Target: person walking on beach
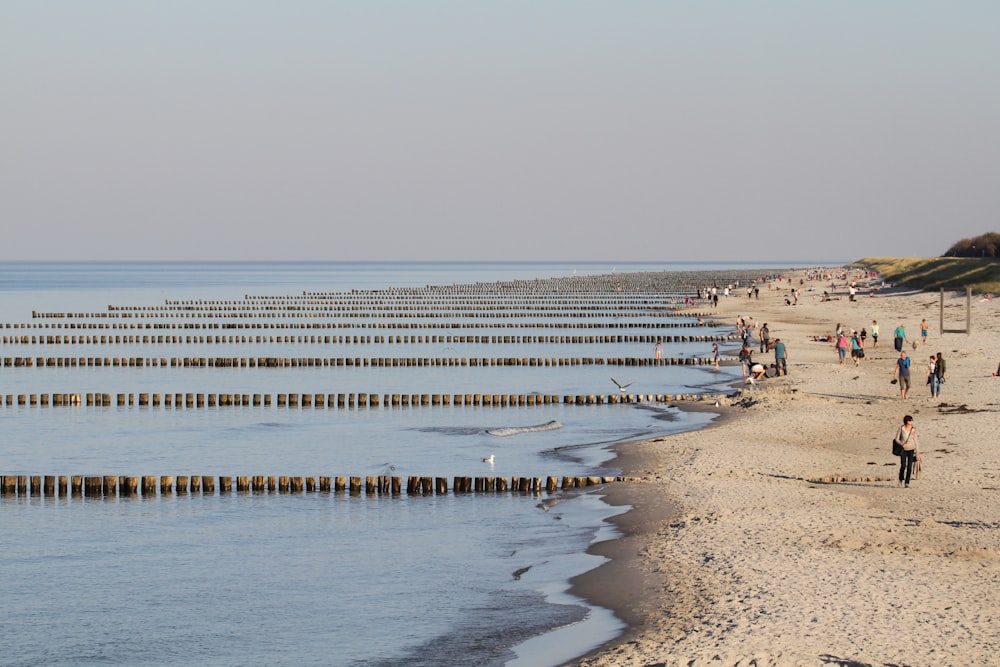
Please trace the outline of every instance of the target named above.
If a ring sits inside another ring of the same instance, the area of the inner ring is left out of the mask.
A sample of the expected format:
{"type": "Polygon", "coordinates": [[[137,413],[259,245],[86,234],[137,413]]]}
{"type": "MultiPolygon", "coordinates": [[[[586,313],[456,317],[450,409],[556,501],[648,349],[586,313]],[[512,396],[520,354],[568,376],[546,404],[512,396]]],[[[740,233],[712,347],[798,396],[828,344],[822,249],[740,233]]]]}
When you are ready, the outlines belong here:
{"type": "Polygon", "coordinates": [[[910,386],[910,361],[905,351],[900,351],[900,356],[897,360],[893,376],[893,383],[898,382],[902,399],[907,399],[910,386]]]}
{"type": "Polygon", "coordinates": [[[932,382],[932,398],[939,398],[941,389],[945,382],[946,372],[946,364],[942,354],[938,352],[935,359],[935,366],[936,388],[932,382]]]}
{"type": "Polygon", "coordinates": [[[787,351],[785,343],[782,342],[780,338],[776,338],[772,346],[775,354],[775,363],[776,371],[778,376],[786,376],[788,372],[787,369],[787,351]]]}
{"type": "Polygon", "coordinates": [[[654,347],[654,353],[655,359],[659,360],[662,359],[663,351],[663,346],[661,340],[657,340],[657,341],[654,347]]]}
{"type": "Polygon", "coordinates": [[[894,331],[894,347],[897,352],[901,352],[903,348],[904,341],[906,340],[906,333],[904,325],[900,324],[894,331]]]}
{"type": "Polygon", "coordinates": [[[939,384],[936,372],[936,358],[934,355],[930,355],[926,370],[926,384],[929,385],[932,399],[935,398],[939,390],[939,384]]]}
{"type": "Polygon", "coordinates": [[[850,338],[851,356],[856,367],[860,365],[860,361],[864,356],[863,345],[858,334],[855,330],[852,330],[851,340],[850,338]]]}
{"type": "Polygon", "coordinates": [[[913,416],[906,415],[894,439],[901,444],[903,451],[900,457],[900,466],[898,478],[899,485],[908,488],[915,463],[920,460],[919,444],[917,433],[913,425],[913,416]]]}
{"type": "Polygon", "coordinates": [[[742,367],[743,377],[747,379],[749,367],[752,365],[752,352],[745,340],[739,354],[739,358],[742,367]]]}
{"type": "Polygon", "coordinates": [[[877,349],[878,345],[879,331],[879,326],[874,319],[871,326],[871,333],[873,341],[873,349],[877,349]]]}
{"type": "Polygon", "coordinates": [[[848,339],[843,330],[839,330],[837,335],[835,344],[837,351],[840,365],[844,365],[848,346],[848,339]]]}
{"type": "Polygon", "coordinates": [[[929,325],[926,319],[922,319],[920,326],[921,338],[921,344],[924,345],[926,344],[929,330],[929,325]]]}
{"type": "Polygon", "coordinates": [[[760,352],[762,353],[766,352],[769,348],[770,337],[769,332],[768,324],[765,322],[759,331],[760,347],[760,352]]]}

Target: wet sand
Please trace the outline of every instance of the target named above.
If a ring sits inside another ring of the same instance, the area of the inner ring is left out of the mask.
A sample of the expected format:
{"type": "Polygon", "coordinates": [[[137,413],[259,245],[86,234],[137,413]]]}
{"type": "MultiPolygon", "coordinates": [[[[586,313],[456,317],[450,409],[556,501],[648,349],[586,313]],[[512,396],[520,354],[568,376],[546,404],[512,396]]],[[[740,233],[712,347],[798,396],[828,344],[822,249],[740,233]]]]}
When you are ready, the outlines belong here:
{"type": "MultiPolygon", "coordinates": [[[[744,289],[721,301],[715,317],[727,323],[748,314],[788,345],[789,375],[746,386],[716,409],[723,416],[706,429],[620,445],[618,465],[632,481],[607,488],[609,502],[634,507],[614,520],[624,537],[595,545],[592,550],[613,559],[607,564],[574,580],[574,592],[612,609],[630,626],[621,637],[571,664],[583,667],[678,665],[995,665],[1000,644],[996,610],[1000,608],[1000,457],[996,432],[1000,424],[1000,378],[992,376],[1000,359],[1000,303],[972,299],[972,334],[939,332],[939,293],[885,291],[850,302],[840,279],[832,302],[820,300],[830,282],[799,285],[800,271],[792,282],[801,289],[799,305],[787,306],[789,283],[762,288],[759,300],[748,300],[744,289]],[[890,454],[890,441],[904,414],[913,415],[921,440],[924,473],[907,488],[897,486],[898,459],[890,454]],[[873,319],[882,325],[878,350],[869,336],[865,358],[857,368],[849,358],[842,366],[831,343],[814,341],[812,337],[832,334],[837,323],[869,330],[873,319]],[[893,348],[892,331],[902,322],[909,335],[905,349],[912,355],[913,388],[907,401],[890,381],[898,354],[893,348]],[[941,351],[949,366],[940,398],[933,400],[924,381],[927,356],[941,351]],[[923,317],[931,324],[927,345],[920,345],[919,323],[923,317]]],[[[945,294],[945,328],[965,328],[965,294],[945,294]]],[[[773,362],[773,353],[759,354],[754,344],[755,359],[773,362]]]]}

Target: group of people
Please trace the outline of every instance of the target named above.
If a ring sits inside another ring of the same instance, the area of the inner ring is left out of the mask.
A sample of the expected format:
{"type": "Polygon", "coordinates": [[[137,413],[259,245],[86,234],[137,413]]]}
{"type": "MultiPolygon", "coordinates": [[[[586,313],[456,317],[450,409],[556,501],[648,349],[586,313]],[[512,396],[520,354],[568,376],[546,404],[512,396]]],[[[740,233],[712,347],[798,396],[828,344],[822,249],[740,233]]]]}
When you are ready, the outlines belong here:
{"type": "MultiPolygon", "coordinates": [[[[767,366],[759,362],[754,362],[751,344],[752,333],[755,327],[752,318],[745,318],[741,316],[738,320],[737,326],[743,341],[739,356],[745,381],[751,384],[767,377],[767,366]]],[[[788,353],[786,344],[779,338],[771,339],[770,330],[767,323],[763,323],[757,330],[756,336],[760,353],[774,351],[774,361],[772,365],[775,376],[783,376],[788,374],[788,353]]]]}
{"type": "MultiPolygon", "coordinates": [[[[845,364],[848,350],[855,366],[859,366],[861,361],[865,356],[865,347],[868,336],[868,331],[864,328],[859,331],[852,329],[848,330],[838,322],[833,340],[841,366],[845,364]]],[[[877,348],[877,324],[874,320],[872,324],[874,344],[877,348]]]]}
{"type": "MultiPolygon", "coordinates": [[[[939,398],[941,389],[946,379],[946,362],[942,354],[939,352],[934,355],[930,355],[925,372],[925,384],[929,386],[932,399],[939,398]]],[[[892,384],[898,383],[902,400],[908,398],[912,376],[911,360],[907,355],[906,351],[902,349],[894,367],[892,384]]]]}
{"type": "MultiPolygon", "coordinates": [[[[900,324],[894,331],[894,346],[897,352],[901,352],[907,340],[907,335],[904,323],[900,324]]],[[[920,325],[920,341],[919,346],[926,345],[929,331],[929,325],[926,319],[922,319],[920,325]]],[[[918,343],[915,341],[912,342],[913,351],[918,348],[918,343]]]]}
{"type": "MultiPolygon", "coordinates": [[[[900,324],[894,331],[894,346],[899,355],[894,368],[892,382],[899,385],[901,398],[907,400],[912,383],[912,376],[911,361],[904,348],[907,337],[904,324],[900,324]]],[[[930,388],[930,395],[932,399],[939,398],[941,389],[946,379],[946,362],[942,354],[939,352],[929,356],[925,369],[925,384],[930,388]]],[[[929,326],[926,319],[922,319],[920,326],[921,338],[920,343],[912,342],[914,351],[920,346],[926,345],[929,331],[929,326]]]]}

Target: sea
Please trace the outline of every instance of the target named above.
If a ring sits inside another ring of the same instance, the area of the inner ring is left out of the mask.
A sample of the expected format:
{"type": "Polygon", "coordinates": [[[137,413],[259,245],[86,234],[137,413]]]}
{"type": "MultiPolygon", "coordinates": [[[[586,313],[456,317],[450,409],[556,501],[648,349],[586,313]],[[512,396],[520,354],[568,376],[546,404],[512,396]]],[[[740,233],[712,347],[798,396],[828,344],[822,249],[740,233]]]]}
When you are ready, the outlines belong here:
{"type": "MultiPolygon", "coordinates": [[[[569,579],[605,562],[586,548],[618,535],[607,519],[629,508],[608,506],[599,488],[594,492],[392,495],[325,493],[180,494],[112,498],[20,496],[0,498],[0,665],[222,665],[271,664],[369,666],[472,665],[559,666],[618,636],[625,626],[612,612],[569,594],[569,579]]],[[[616,476],[611,449],[615,444],[701,427],[714,417],[659,403],[578,406],[559,403],[516,407],[412,406],[330,409],[252,406],[187,409],[159,406],[0,406],[0,475],[402,476],[616,476]]],[[[72,322],[32,314],[109,312],[109,307],[151,307],[176,302],[237,302],[253,296],[416,288],[634,272],[757,269],[757,264],[676,263],[438,262],[0,262],[0,335],[38,335],[38,343],[3,343],[0,357],[649,357],[649,343],[602,344],[386,342],[221,342],[51,344],[43,336],[94,332],[42,329],[46,323],[72,322]]],[[[558,367],[302,367],[256,368],[0,366],[0,395],[75,393],[186,393],[613,394],[612,377],[639,393],[677,394],[728,391],[740,371],[726,366],[609,367],[598,365],[558,367]]],[[[708,356],[711,343],[665,343],[666,357],[708,356]]],[[[441,333],[445,331],[381,331],[376,328],[318,332],[336,334],[441,333]]],[[[717,334],[727,329],[693,326],[677,333],[717,334]]],[[[476,328],[469,334],[517,334],[509,329],[476,328]]],[[[543,323],[531,334],[566,334],[543,323]]]]}

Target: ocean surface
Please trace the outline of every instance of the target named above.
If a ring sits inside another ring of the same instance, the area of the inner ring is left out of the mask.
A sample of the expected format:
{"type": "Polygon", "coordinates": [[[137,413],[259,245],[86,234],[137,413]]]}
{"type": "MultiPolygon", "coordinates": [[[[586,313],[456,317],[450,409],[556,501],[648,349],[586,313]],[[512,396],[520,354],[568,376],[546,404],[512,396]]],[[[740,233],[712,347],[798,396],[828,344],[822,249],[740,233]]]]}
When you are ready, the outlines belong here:
{"type": "MultiPolygon", "coordinates": [[[[616,536],[606,518],[627,508],[610,508],[598,493],[390,496],[335,494],[219,494],[150,498],[0,497],[1,664],[148,665],[558,665],[612,638],[623,628],[613,614],[567,594],[567,579],[604,562],[584,552],[589,544],[616,536]]],[[[557,404],[519,407],[426,406],[332,409],[251,406],[190,409],[129,406],[0,406],[0,475],[339,475],[518,476],[612,475],[609,448],[618,442],[699,427],[712,418],[660,404],[569,406],[557,404]]],[[[247,296],[360,291],[649,271],[708,271],[756,265],[547,263],[118,263],[0,262],[0,336],[171,333],[40,329],[72,318],[32,318],[33,313],[99,313],[111,306],[152,307],[175,301],[241,301],[247,296]]],[[[609,377],[633,384],[629,391],[667,394],[725,390],[739,371],[698,366],[188,368],[182,367],[35,367],[0,366],[0,395],[71,393],[378,393],[609,394],[617,391],[609,377]]],[[[0,357],[650,357],[649,343],[357,343],[283,342],[52,344],[41,340],[0,345],[0,357]]],[[[368,329],[325,330],[320,335],[443,334],[445,330],[381,331],[377,320],[368,329]]],[[[665,357],[709,356],[711,343],[666,343],[665,357]]],[[[460,322],[446,334],[520,334],[500,327],[462,331],[460,322]]],[[[718,334],[725,331],[695,326],[675,333],[718,334]]],[[[573,333],[546,327],[547,319],[531,335],[573,333]]],[[[512,321],[537,321],[528,313],[512,321]]]]}

